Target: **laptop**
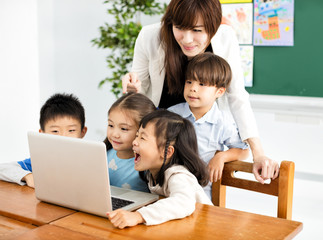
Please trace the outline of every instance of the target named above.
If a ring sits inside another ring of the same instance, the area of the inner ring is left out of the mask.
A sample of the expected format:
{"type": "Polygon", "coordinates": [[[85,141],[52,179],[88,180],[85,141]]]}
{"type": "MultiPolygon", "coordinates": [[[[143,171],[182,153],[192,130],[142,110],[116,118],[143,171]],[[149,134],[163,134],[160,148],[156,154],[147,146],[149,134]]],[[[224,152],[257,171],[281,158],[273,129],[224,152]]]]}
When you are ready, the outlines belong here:
{"type": "Polygon", "coordinates": [[[103,142],[92,141],[81,139],[34,132],[28,132],[28,140],[35,187],[35,194],[37,198],[42,201],[78,210],[101,216],[106,217],[106,212],[120,208],[131,211],[153,202],[159,198],[158,195],[127,189],[110,186],[107,164],[107,158],[106,147],[103,142]],[[117,206],[113,207],[111,202],[117,202],[117,206]]]}

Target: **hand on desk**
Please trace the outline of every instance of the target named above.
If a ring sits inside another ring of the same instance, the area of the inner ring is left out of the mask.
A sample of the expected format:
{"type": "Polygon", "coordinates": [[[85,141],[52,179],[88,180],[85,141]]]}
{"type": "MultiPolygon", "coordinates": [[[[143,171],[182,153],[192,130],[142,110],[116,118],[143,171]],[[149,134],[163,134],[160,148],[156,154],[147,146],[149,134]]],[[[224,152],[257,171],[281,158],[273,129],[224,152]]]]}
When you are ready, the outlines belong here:
{"type": "Polygon", "coordinates": [[[128,226],[134,226],[144,222],[144,220],[139,212],[130,212],[125,210],[119,209],[111,212],[108,212],[107,215],[113,226],[122,229],[128,226]]]}
{"type": "Polygon", "coordinates": [[[32,173],[30,173],[26,175],[22,178],[22,181],[25,181],[27,185],[28,186],[34,188],[34,181],[32,173]]]}

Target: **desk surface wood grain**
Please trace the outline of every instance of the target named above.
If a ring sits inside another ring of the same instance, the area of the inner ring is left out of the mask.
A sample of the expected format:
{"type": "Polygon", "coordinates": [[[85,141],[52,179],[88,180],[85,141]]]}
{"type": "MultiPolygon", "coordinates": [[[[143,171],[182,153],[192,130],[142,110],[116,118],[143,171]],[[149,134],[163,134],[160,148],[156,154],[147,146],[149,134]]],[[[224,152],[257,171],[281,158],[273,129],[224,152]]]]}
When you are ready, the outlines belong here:
{"type": "Polygon", "coordinates": [[[197,204],[195,212],[190,216],[181,220],[173,220],[160,225],[152,226],[139,225],[134,227],[128,228],[122,230],[114,228],[108,220],[103,218],[79,212],[68,216],[53,222],[51,224],[104,239],[157,239],[213,239],[246,239],[253,240],[291,239],[299,233],[302,229],[302,223],[289,220],[250,213],[207,205],[197,204]]]}
{"type": "Polygon", "coordinates": [[[0,216],[0,239],[11,239],[18,236],[35,228],[36,228],[36,226],[26,223],[18,221],[17,220],[2,216],[0,216]]]}
{"type": "Polygon", "coordinates": [[[0,181],[0,229],[4,234],[8,234],[9,228],[22,233],[17,239],[41,239],[49,240],[62,239],[114,239],[119,240],[138,239],[165,239],[169,240],[176,239],[232,239],[237,240],[241,239],[254,240],[258,239],[267,240],[291,239],[295,236],[302,230],[303,224],[299,222],[240,211],[200,204],[196,204],[196,211],[190,216],[183,219],[170,221],[159,225],[153,226],[140,225],[122,230],[114,228],[108,219],[41,202],[36,199],[34,189],[28,187],[0,181]],[[35,228],[31,224],[42,227],[35,228]]]}
{"type": "Polygon", "coordinates": [[[76,211],[62,207],[42,202],[36,199],[34,189],[26,186],[20,186],[16,184],[0,181],[0,215],[15,219],[24,222],[33,224],[37,226],[49,223],[53,221],[76,212],[76,211]]]}
{"type": "Polygon", "coordinates": [[[27,240],[25,239],[34,240],[94,240],[98,239],[98,238],[88,235],[66,229],[52,225],[47,224],[36,228],[10,240],[27,240]]]}

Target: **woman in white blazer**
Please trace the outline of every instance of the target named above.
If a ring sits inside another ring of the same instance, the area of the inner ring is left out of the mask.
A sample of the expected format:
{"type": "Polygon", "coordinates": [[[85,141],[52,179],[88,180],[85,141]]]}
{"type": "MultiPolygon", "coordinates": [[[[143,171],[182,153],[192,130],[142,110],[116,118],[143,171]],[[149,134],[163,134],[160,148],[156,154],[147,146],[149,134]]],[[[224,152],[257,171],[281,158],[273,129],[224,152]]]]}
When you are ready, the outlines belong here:
{"type": "Polygon", "coordinates": [[[125,75],[122,80],[123,92],[135,91],[143,93],[151,99],[155,105],[164,108],[185,101],[183,97],[183,88],[185,80],[185,72],[188,60],[203,51],[210,51],[224,58],[230,65],[233,75],[231,83],[224,96],[217,101],[220,109],[230,109],[239,129],[242,140],[247,141],[252,151],[254,163],[253,172],[257,180],[262,183],[269,178],[274,178],[278,176],[279,164],[265,156],[258,134],[256,122],[250,105],[248,92],[244,89],[244,80],[241,66],[239,46],[236,36],[230,26],[220,25],[222,16],[221,6],[218,0],[171,0],[160,24],[155,24],[144,27],[139,34],[135,45],[132,72],[125,75]]]}

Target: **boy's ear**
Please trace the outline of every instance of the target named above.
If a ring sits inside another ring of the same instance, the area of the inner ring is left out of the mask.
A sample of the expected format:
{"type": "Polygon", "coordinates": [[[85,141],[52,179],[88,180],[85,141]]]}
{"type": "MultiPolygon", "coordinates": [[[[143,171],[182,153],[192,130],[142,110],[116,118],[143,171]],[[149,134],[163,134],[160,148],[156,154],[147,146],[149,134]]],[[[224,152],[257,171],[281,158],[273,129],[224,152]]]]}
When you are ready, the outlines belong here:
{"type": "Polygon", "coordinates": [[[40,128],[39,131],[39,133],[42,133],[43,132],[40,128]]]}
{"type": "Polygon", "coordinates": [[[219,98],[220,97],[225,93],[226,89],[227,88],[222,87],[221,88],[217,88],[216,91],[215,95],[216,93],[216,98],[219,98]]]}
{"type": "Polygon", "coordinates": [[[87,131],[87,127],[85,126],[84,126],[81,133],[81,137],[82,139],[85,135],[87,131]]]}

